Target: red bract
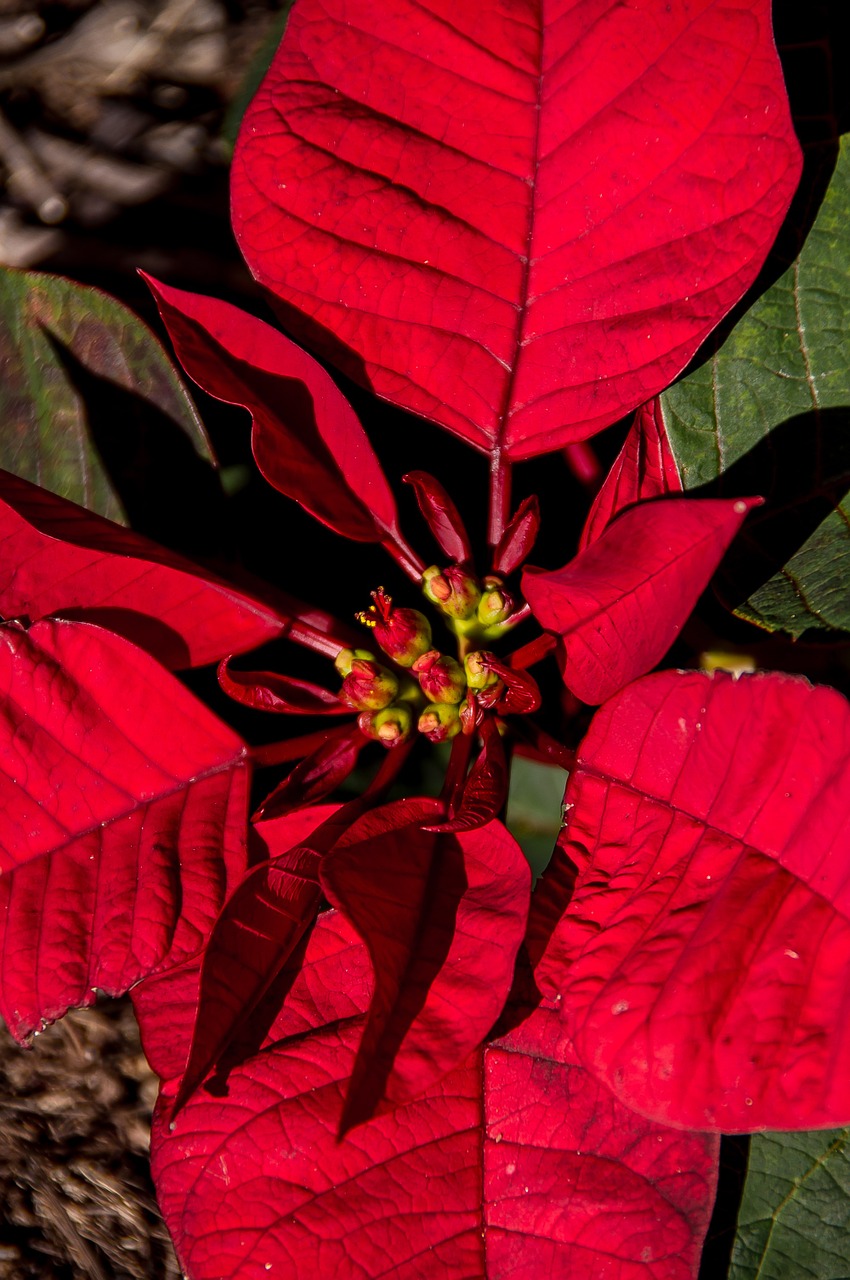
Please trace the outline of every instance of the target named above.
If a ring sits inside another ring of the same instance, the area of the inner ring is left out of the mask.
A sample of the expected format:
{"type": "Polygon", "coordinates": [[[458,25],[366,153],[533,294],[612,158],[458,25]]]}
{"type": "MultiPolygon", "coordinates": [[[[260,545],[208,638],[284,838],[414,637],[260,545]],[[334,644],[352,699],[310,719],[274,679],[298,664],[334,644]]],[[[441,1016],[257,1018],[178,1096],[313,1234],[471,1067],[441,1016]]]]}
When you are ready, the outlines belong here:
{"type": "Polygon", "coordinates": [[[147,277],[178,356],[189,375],[211,396],[249,409],[253,420],[252,446],[257,465],[270,484],[297,501],[329,527],[355,541],[381,542],[391,548],[402,546],[395,502],[378,460],[353,410],[324,369],[312,358],[271,326],[221,300],[170,288],[147,277]]]}
{"type": "Polygon", "coordinates": [[[338,696],[325,688],[303,680],[272,672],[240,671],[232,668],[225,659],[218,667],[218,680],[225,693],[236,702],[254,709],[293,715],[350,715],[350,708],[341,702],[338,696]]]}
{"type": "Polygon", "coordinates": [[[826,1127],[850,1120],[850,1031],[843,1007],[850,971],[848,842],[850,838],[850,707],[838,693],[780,674],[745,677],[668,672],[640,680],[606,705],[594,720],[568,788],[565,851],[579,866],[575,895],[555,930],[540,969],[543,990],[560,994],[565,1025],[583,1060],[628,1106],[668,1123],[722,1131],[826,1127]]]}
{"type": "Polygon", "coordinates": [[[663,657],[686,620],[735,534],[756,500],[722,500],[678,498],[645,503],[627,510],[565,568],[552,572],[527,568],[523,577],[523,591],[537,619],[544,627],[560,636],[565,683],[584,702],[599,703],[654,666],[663,657]]]}
{"type": "Polygon", "coordinates": [[[318,912],[320,897],[318,866],[321,854],[304,845],[315,830],[338,809],[331,805],[302,810],[272,822],[262,822],[255,831],[268,848],[269,858],[248,872],[231,896],[216,921],[200,963],[200,985],[192,1018],[194,1030],[176,1105],[181,1106],[216,1063],[238,1029],[243,1029],[318,912]]]}
{"type": "Polygon", "coordinates": [[[258,280],[282,300],[287,324],[352,377],[394,402],[443,424],[478,448],[520,459],[581,439],[648,399],[680,372],[707,334],[752,282],[770,246],[798,181],[800,161],[771,32],[769,0],[645,0],[635,7],[607,0],[552,8],[527,0],[511,8],[405,0],[297,0],[273,67],[247,113],[233,165],[233,220],[240,246],[258,280]]]}
{"type": "MultiPolygon", "coordinates": [[[[171,1130],[167,1122],[174,1083],[167,1084],[154,1126],[153,1165],[161,1204],[189,1280],[258,1280],[282,1268],[285,1274],[343,1280],[379,1275],[407,1280],[460,1280],[471,1276],[502,1280],[565,1274],[580,1280],[605,1273],[616,1280],[686,1280],[694,1276],[714,1191],[716,1139],[666,1130],[626,1111],[573,1060],[564,1066],[557,1015],[548,1008],[514,1014],[516,1029],[473,1054],[454,1072],[396,1111],[366,1123],[340,1144],[336,1134],[371,992],[366,951],[342,917],[330,911],[319,918],[301,963],[281,975],[280,992],[270,994],[264,1043],[228,1075],[226,1096],[194,1095],[171,1130]]],[[[146,1050],[156,1070],[172,1080],[182,1053],[175,1036],[195,1000],[192,971],[142,986],[136,1000],[146,1050]]]]}
{"type": "Polygon", "coordinates": [[[597,540],[619,512],[641,501],[680,492],[684,489],[661,416],[660,401],[656,398],[641,407],[638,411],[621,450],[610,470],[593,503],[580,538],[579,551],[597,540]]]}
{"type": "Polygon", "coordinates": [[[177,1102],[182,1106],[254,1011],[318,912],[321,889],[351,920],[369,947],[375,974],[375,992],[350,1089],[343,1127],[369,1117],[379,1104],[397,1105],[417,1095],[464,1059],[493,1026],[507,999],[529,906],[530,871],[518,845],[499,822],[457,837],[432,833],[422,826],[443,811],[438,800],[404,800],[372,810],[358,819],[356,806],[320,806],[257,824],[256,832],[268,846],[272,858],[249,872],[217,920],[203,957],[200,996],[190,1057],[177,1102]]]}
{"type": "Polygon", "coordinates": [[[120,638],[89,624],[45,621],[25,631],[15,626],[0,627],[0,683],[5,701],[0,746],[2,802],[0,824],[0,894],[3,967],[0,976],[0,1013],[20,1040],[75,1005],[92,1004],[97,987],[117,995],[160,967],[175,965],[199,949],[235,877],[244,870],[247,785],[244,744],[146,654],[120,638]]]}
{"type": "Polygon", "coordinates": [[[344,912],[368,946],[374,973],[374,988],[367,1021],[354,1066],[341,1124],[344,1128],[417,1097],[466,1058],[490,1031],[505,1005],[512,983],[516,955],[524,934],[531,886],[529,866],[514,838],[495,820],[473,831],[439,835],[421,825],[439,813],[439,801],[404,801],[389,805],[362,818],[321,864],[320,877],[327,898],[344,912]]]}
{"type": "Polygon", "coordinates": [[[0,472],[0,614],[34,621],[53,613],[99,623],[135,642],[172,668],[205,664],[233,652],[251,648],[290,630],[296,614],[307,613],[314,625],[324,624],[318,611],[303,610],[297,601],[281,597],[280,609],[266,605],[137,534],[5,472],[0,472]]]}

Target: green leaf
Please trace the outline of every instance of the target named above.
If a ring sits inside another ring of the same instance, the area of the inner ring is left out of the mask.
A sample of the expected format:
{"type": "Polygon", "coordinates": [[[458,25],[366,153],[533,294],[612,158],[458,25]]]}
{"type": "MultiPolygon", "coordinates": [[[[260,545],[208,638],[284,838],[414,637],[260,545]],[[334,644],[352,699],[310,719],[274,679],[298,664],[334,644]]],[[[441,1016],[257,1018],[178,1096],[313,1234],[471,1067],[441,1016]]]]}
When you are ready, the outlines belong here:
{"type": "Polygon", "coordinates": [[[847,1244],[850,1239],[850,1128],[805,1133],[775,1133],[755,1135],[751,1142],[749,1164],[730,1267],[729,1280],[846,1280],[850,1273],[847,1244]]]}
{"type": "Polygon", "coordinates": [[[559,767],[542,763],[514,754],[512,758],[509,791],[506,812],[507,825],[524,852],[536,878],[542,873],[549,861],[561,827],[563,799],[568,773],[559,767]]]}
{"type": "Polygon", "coordinates": [[[746,537],[749,563],[734,565],[726,590],[737,613],[770,630],[785,630],[797,637],[809,628],[850,630],[850,387],[850,142],[845,138],[824,200],[799,256],[743,317],[712,357],[660,397],[664,422],[686,489],[696,488],[724,476],[723,492],[759,493],[770,498],[769,505],[748,523],[746,537]]]}
{"type": "MultiPolygon", "coordinates": [[[[92,436],[86,404],[71,379],[70,366],[74,361],[90,373],[147,401],[185,432],[199,456],[213,462],[211,447],[191,400],[157,339],[128,309],[102,292],[54,276],[0,268],[0,467],[52,491],[112,520],[127,523],[125,511],[92,436]]],[[[121,421],[114,422],[115,433],[123,430],[121,421]]]]}
{"type": "Polygon", "coordinates": [[[221,136],[231,152],[234,146],[244,114],[257,91],[283,38],[293,0],[283,0],[282,9],[274,16],[268,31],[254,54],[228,109],[222,127],[221,136]]]}

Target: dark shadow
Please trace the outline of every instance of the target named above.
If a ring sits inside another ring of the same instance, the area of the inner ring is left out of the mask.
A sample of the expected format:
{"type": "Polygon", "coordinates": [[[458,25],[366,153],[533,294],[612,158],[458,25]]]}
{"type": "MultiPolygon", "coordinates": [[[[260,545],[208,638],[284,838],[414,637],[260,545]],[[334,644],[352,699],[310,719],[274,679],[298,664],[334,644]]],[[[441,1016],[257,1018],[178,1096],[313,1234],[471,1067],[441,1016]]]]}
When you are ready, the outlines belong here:
{"type": "Polygon", "coordinates": [[[214,467],[197,455],[189,438],[166,413],[150,402],[90,372],[52,334],[46,334],[67,377],[82,400],[91,437],[128,516],[131,527],[158,542],[185,553],[211,555],[227,549],[225,502],[214,467]]]}
{"type": "MultiPolygon", "coordinates": [[[[339,1128],[339,1137],[386,1108],[380,1104],[399,1049],[423,1006],[447,959],[454,936],[459,906],[469,887],[463,850],[456,836],[419,833],[407,843],[404,874],[398,881],[375,865],[374,874],[381,883],[383,896],[389,896],[395,887],[405,893],[411,871],[421,870],[423,881],[417,936],[412,938],[407,968],[397,976],[377,968],[372,1004],[352,1071],[339,1128]],[[427,936],[427,947],[419,945],[423,936],[427,936]],[[439,922],[436,928],[427,927],[432,920],[439,922]]],[[[346,911],[357,928],[359,893],[357,883],[362,871],[353,875],[346,911]]],[[[360,847],[372,862],[379,840],[360,847]]],[[[395,842],[388,849],[395,854],[395,842]]]]}
{"type": "Polygon", "coordinates": [[[126,608],[116,607],[80,607],[58,610],[57,615],[64,619],[92,623],[120,635],[150,653],[161,663],[170,669],[179,671],[191,665],[190,653],[182,635],[158,619],[126,608]]]}
{"type": "Polygon", "coordinates": [[[716,1280],[727,1275],[736,1233],[737,1223],[747,1171],[750,1145],[750,1135],[723,1135],[720,1144],[719,1173],[716,1200],[704,1244],[698,1280],[716,1280]]]}
{"type": "Polygon", "coordinates": [[[842,0],[814,0],[802,6],[798,0],[773,0],[774,31],[784,73],[794,127],[803,150],[803,171],[799,186],[773,246],[757,278],[740,302],[728,313],[704,343],[681,376],[709,360],[755,301],[785,272],[800,251],[822,204],[837,159],[839,138],[850,129],[850,44],[845,37],[846,7],[842,0]]]}
{"type": "Polygon", "coordinates": [[[734,607],[742,603],[784,566],[844,498],[850,488],[850,407],[800,414],[779,425],[716,481],[688,492],[690,497],[733,497],[759,495],[767,499],[764,507],[753,511],[725,559],[717,583],[721,596],[734,607]]]}

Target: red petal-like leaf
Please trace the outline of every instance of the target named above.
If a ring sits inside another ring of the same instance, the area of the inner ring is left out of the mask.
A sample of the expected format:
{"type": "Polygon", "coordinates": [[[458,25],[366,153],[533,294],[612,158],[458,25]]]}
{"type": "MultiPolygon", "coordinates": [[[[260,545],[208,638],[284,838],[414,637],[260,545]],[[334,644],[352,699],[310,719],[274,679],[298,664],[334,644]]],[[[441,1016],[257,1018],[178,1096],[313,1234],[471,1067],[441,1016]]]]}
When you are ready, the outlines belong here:
{"type": "Polygon", "coordinates": [[[596,715],[567,791],[568,821],[566,852],[580,868],[575,893],[537,974],[545,990],[561,993],[566,1026],[584,1061],[631,1107],[677,1125],[723,1130],[819,1128],[850,1120],[850,1029],[845,1007],[850,974],[850,705],[836,692],[781,675],[731,676],[667,672],[634,683],[596,715]]]}
{"type": "Polygon", "coordinates": [[[448,820],[428,826],[428,830],[447,833],[473,830],[491,822],[501,811],[508,793],[508,768],[506,755],[496,723],[490,716],[482,720],[481,729],[483,747],[464,784],[459,808],[455,816],[448,820]]]}
{"type": "Polygon", "coordinates": [[[422,471],[412,471],[403,477],[404,481],[412,485],[422,514],[442,551],[451,562],[463,564],[472,560],[472,550],[465,526],[455,504],[442,485],[429,473],[422,471]]]}
{"type": "MultiPolygon", "coordinates": [[[[169,1086],[157,1110],[153,1138],[153,1169],[162,1208],[189,1280],[257,1280],[276,1273],[326,1280],[470,1280],[532,1280],[563,1275],[575,1280],[692,1280],[714,1195],[717,1139],[662,1128],[627,1111],[574,1060],[565,1065],[548,1053],[551,1042],[562,1039],[557,1014],[543,1007],[509,1035],[472,1054],[465,1064],[393,1113],[370,1121],[341,1143],[335,1138],[370,996],[367,953],[341,915],[329,911],[312,930],[302,967],[283,977],[287,995],[262,1049],[230,1073],[226,1098],[196,1094],[169,1130],[169,1086]]],[[[137,1002],[146,1051],[159,1066],[176,1057],[168,1039],[178,1027],[179,998],[191,1000],[191,979],[171,977],[172,998],[161,991],[144,1006],[144,986],[137,1002]]]]}
{"type": "Polygon", "coordinates": [[[345,732],[338,732],[327,738],[313,752],[294,767],[284,780],[261,804],[255,817],[267,821],[284,815],[294,810],[324,799],[346,779],[356,766],[360,752],[368,740],[356,726],[345,732]]]}
{"type": "Polygon", "coordinates": [[[654,666],[672,644],[745,517],[759,499],[733,500],[676,498],[645,503],[624,512],[599,538],[559,571],[525,570],[522,591],[540,625],[562,637],[564,682],[585,703],[599,703],[654,666]]]}
{"type": "Polygon", "coordinates": [[[237,1031],[253,1013],[315,917],[321,900],[317,868],[322,854],[303,846],[318,826],[336,811],[337,805],[299,810],[276,820],[272,839],[281,852],[247,873],[217,918],[202,959],[191,1048],[175,1106],[180,1107],[209,1072],[237,1031]]]}
{"type": "Polygon", "coordinates": [[[625,508],[641,501],[682,492],[684,487],[666,433],[659,400],[655,398],[639,409],[622,448],[593,503],[581,535],[578,549],[582,550],[598,539],[617,514],[625,508]]]}
{"type": "Polygon", "coordinates": [[[240,704],[258,710],[297,715],[351,715],[351,709],[341,702],[336,694],[310,682],[272,672],[241,671],[230,668],[229,658],[223,660],[218,669],[218,681],[225,693],[240,704]]]}
{"type": "Polygon", "coordinates": [[[194,381],[215,398],[247,408],[253,417],[252,447],[260,471],[273,486],[303,505],[315,517],[340,534],[357,541],[399,541],[396,505],[378,460],[352,408],[324,369],[304,351],[268,324],[221,300],[168,287],[146,276],[181,363],[194,381]]]}
{"type": "Polygon", "coordinates": [[[341,1125],[344,1130],[380,1111],[413,1099],[464,1060],[494,1026],[511,990],[516,955],[525,932],[531,884],[529,865],[512,835],[498,822],[453,836],[424,830],[409,801],[398,801],[356,824],[357,843],[341,842],[321,866],[320,877],[327,898],[347,915],[369,948],[376,980],[367,1023],[355,1063],[341,1125]]]}
{"type": "Polygon", "coordinates": [[[588,436],[667,386],[754,278],[785,214],[801,168],[771,28],[769,0],[640,0],[583,0],[554,8],[525,0],[510,7],[450,5],[449,0],[298,0],[273,66],[245,117],[233,168],[233,217],[238,241],[257,279],[283,300],[287,324],[350,375],[396,403],[441,423],[479,448],[524,458],[588,436]]]}
{"type": "Polygon", "coordinates": [[[287,616],[254,599],[141,536],[8,473],[0,471],[0,611],[6,617],[25,617],[33,621],[53,613],[99,623],[142,646],[167,666],[179,668],[216,661],[225,654],[250,649],[288,630],[287,616]]]}
{"type": "Polygon", "coordinates": [[[513,713],[523,715],[532,713],[540,707],[541,697],[536,681],[526,671],[503,663],[492,654],[488,654],[486,662],[487,669],[499,677],[504,687],[491,686],[479,692],[479,703],[486,707],[494,707],[501,714],[513,713]]]}
{"type": "Polygon", "coordinates": [[[493,568],[496,573],[507,575],[511,573],[525,561],[536,540],[540,523],[539,506],[537,496],[533,495],[523,501],[505,530],[494,553],[493,568]]]}
{"type": "Polygon", "coordinates": [[[12,625],[0,628],[0,682],[5,702],[0,728],[0,934],[0,1012],[20,1040],[74,1005],[91,1004],[96,986],[116,995],[159,967],[177,964],[200,949],[232,881],[244,871],[247,780],[245,745],[151,658],[123,639],[86,623],[40,622],[26,632],[12,625]]]}

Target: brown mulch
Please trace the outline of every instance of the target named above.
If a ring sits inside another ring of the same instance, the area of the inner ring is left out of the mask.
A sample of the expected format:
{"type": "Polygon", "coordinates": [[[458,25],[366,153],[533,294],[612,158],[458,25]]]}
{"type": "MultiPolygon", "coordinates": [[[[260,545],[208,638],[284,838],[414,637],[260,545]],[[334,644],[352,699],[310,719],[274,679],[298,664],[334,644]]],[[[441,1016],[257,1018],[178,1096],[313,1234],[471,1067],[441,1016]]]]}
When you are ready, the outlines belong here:
{"type": "Polygon", "coordinates": [[[154,1199],[149,1170],[150,1117],[158,1083],[142,1053],[130,1001],[107,1001],[94,1009],[74,1011],[36,1036],[32,1050],[20,1049],[0,1024],[0,1280],[178,1280],[180,1272],[154,1199]]]}

